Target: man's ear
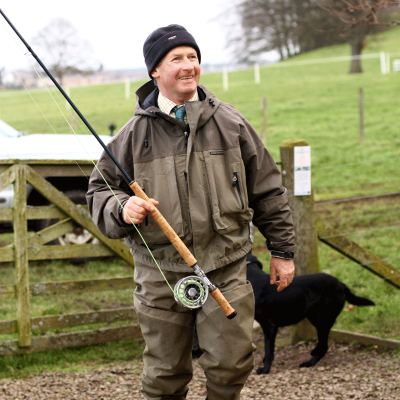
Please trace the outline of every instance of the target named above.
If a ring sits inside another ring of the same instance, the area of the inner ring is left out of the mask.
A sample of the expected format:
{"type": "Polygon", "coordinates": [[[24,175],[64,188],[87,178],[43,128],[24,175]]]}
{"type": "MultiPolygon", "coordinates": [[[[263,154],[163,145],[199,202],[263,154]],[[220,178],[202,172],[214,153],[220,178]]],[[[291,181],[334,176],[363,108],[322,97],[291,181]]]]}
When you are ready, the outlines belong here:
{"type": "Polygon", "coordinates": [[[152,72],[151,74],[154,79],[157,79],[159,76],[159,72],[158,65],[152,72]]]}

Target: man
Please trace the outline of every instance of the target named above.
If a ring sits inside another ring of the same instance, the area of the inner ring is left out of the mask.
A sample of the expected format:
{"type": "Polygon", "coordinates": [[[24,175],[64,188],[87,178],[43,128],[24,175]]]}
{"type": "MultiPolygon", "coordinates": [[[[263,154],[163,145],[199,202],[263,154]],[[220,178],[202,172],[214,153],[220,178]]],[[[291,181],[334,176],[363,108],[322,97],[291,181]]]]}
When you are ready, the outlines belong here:
{"type": "Polygon", "coordinates": [[[271,283],[277,284],[279,292],[289,285],[293,277],[294,232],[285,189],[281,185],[281,177],[275,163],[249,122],[230,105],[220,101],[203,86],[199,85],[201,52],[193,36],[180,25],[171,25],[155,30],[144,42],[144,58],[151,80],[138,90],[135,115],[107,145],[125,169],[152,199],[153,205],[134,196],[118,170],[104,153],[97,166],[114,192],[115,198],[96,169],[91,176],[87,198],[92,218],[104,234],[111,238],[125,237],[133,255],[135,264],[134,280],[136,284],[134,303],[145,342],[142,392],[147,399],[185,399],[192,376],[191,352],[195,325],[203,353],[199,361],[207,377],[207,395],[209,400],[232,400],[240,398],[240,392],[253,367],[252,325],[254,318],[254,298],[251,286],[246,280],[246,255],[253,245],[249,237],[249,221],[253,221],[266,238],[271,252],[271,283]],[[177,304],[164,278],[172,285],[193,272],[154,221],[148,214],[156,206],[192,253],[213,284],[217,286],[237,312],[237,316],[229,321],[215,301],[210,297],[200,309],[189,309],[177,304]]]}

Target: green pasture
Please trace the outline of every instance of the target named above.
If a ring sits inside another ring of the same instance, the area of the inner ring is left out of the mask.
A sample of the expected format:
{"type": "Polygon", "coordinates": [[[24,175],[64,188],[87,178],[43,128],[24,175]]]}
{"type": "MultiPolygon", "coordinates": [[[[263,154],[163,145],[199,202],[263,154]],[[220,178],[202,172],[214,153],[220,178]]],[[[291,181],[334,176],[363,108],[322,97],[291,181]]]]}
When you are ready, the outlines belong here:
{"type": "MultiPolygon", "coordinates": [[[[380,74],[380,58],[362,60],[364,72],[360,74],[348,74],[350,61],[318,63],[306,65],[295,63],[346,56],[350,53],[349,45],[340,45],[313,51],[284,62],[260,68],[261,84],[255,84],[253,68],[229,72],[229,91],[224,91],[222,85],[222,73],[203,74],[201,82],[222,100],[233,104],[259,131],[261,119],[260,104],[263,95],[268,101],[267,134],[263,139],[273,156],[279,161],[279,145],[284,139],[302,138],[307,140],[312,148],[313,183],[317,199],[337,198],[400,191],[399,172],[400,126],[400,73],[380,74]],[[359,143],[359,88],[364,89],[364,143],[359,143]]],[[[56,90],[32,89],[29,94],[26,90],[0,91],[0,118],[16,128],[29,133],[44,132],[71,133],[69,109],[56,90]],[[62,116],[60,109],[65,113],[66,117],[62,116]]],[[[125,100],[125,83],[70,88],[70,96],[98,134],[109,134],[108,125],[114,122],[119,129],[133,115],[135,106],[134,92],[143,82],[131,82],[131,100],[125,100]]],[[[400,27],[368,40],[364,54],[378,54],[381,50],[392,53],[391,59],[400,58],[400,27]]],[[[72,127],[79,133],[87,132],[80,121],[71,123],[72,127]]]]}
{"type": "MultiPolygon", "coordinates": [[[[268,99],[267,133],[263,140],[277,161],[279,161],[279,145],[284,139],[302,138],[308,141],[312,150],[312,177],[316,200],[325,200],[396,192],[400,191],[400,73],[381,74],[379,58],[362,60],[364,73],[349,75],[349,61],[291,65],[295,62],[350,55],[349,45],[340,45],[314,51],[281,63],[260,68],[261,84],[254,83],[254,69],[229,72],[229,91],[223,91],[221,73],[204,74],[200,81],[219,98],[234,105],[259,131],[261,120],[260,105],[263,95],[268,99]],[[359,143],[359,88],[364,88],[364,143],[359,143]]],[[[351,311],[343,311],[334,328],[400,340],[400,291],[381,279],[321,243],[319,249],[321,270],[337,277],[348,285],[356,294],[370,298],[376,303],[376,307],[356,307],[351,311]]],[[[400,209],[399,196],[366,201],[321,204],[317,205],[317,216],[375,254],[383,258],[400,271],[400,209]]],[[[26,375],[49,369],[79,368],[110,360],[137,360],[143,347],[142,341],[129,341],[124,343],[110,343],[105,345],[11,357],[0,357],[0,378],[26,375]]],[[[0,91],[0,118],[19,130],[30,133],[45,132],[69,133],[71,129],[67,122],[72,120],[64,101],[54,89],[49,90],[66,116],[65,120],[49,93],[42,89],[32,89],[29,94],[24,90],[0,91]]],[[[70,88],[71,98],[99,135],[108,135],[108,124],[115,123],[119,129],[133,115],[135,104],[133,93],[143,82],[131,82],[131,100],[125,100],[125,83],[70,88]]],[[[53,315],[128,306],[132,304],[132,291],[106,292],[75,296],[41,296],[31,300],[32,316],[53,315]]],[[[30,282],[124,276],[133,275],[132,267],[120,260],[104,259],[78,266],[60,262],[30,263],[30,282]]],[[[364,54],[374,54],[383,51],[398,54],[392,58],[400,58],[400,27],[368,41],[364,54]]],[[[1,300],[0,320],[15,320],[15,300],[1,300]]],[[[260,257],[267,272],[269,258],[260,234],[256,233],[255,253],[260,257]]],[[[0,284],[12,284],[15,280],[13,266],[0,265],[0,284]]],[[[12,234],[0,235],[0,246],[12,242],[12,234]]],[[[71,122],[77,133],[87,133],[82,123],[71,122]]],[[[16,335],[0,335],[0,341],[14,339],[16,335]]]]}

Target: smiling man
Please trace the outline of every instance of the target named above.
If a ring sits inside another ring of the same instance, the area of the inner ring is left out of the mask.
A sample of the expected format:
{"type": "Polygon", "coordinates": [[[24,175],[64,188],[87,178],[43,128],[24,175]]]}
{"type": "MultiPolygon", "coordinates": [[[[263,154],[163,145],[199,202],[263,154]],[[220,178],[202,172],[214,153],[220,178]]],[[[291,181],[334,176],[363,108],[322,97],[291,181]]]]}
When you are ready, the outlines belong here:
{"type": "Polygon", "coordinates": [[[200,65],[196,50],[188,46],[179,46],[169,51],[163,58],[159,65],[155,67],[151,75],[157,80],[159,89],[163,96],[179,105],[183,105],[185,101],[190,101],[197,93],[197,87],[200,77],[200,65]]]}
{"type": "Polygon", "coordinates": [[[254,298],[251,285],[246,281],[246,256],[252,247],[249,223],[253,222],[265,237],[271,253],[271,281],[281,291],[291,283],[293,276],[294,231],[285,188],[281,184],[281,176],[276,164],[250,123],[232,106],[219,100],[199,83],[201,55],[199,47],[191,34],[180,25],[170,25],[156,30],[146,39],[143,49],[145,61],[151,80],[138,90],[135,115],[107,145],[124,168],[152,199],[154,206],[135,196],[111,160],[104,153],[97,164],[103,176],[95,169],[91,176],[87,198],[92,218],[103,233],[110,238],[126,238],[135,262],[134,280],[136,284],[134,303],[146,346],[143,355],[142,393],[149,400],[185,400],[193,372],[191,354],[195,326],[203,353],[199,360],[207,379],[207,395],[209,400],[238,400],[242,389],[253,367],[252,329],[254,318],[254,298]],[[211,297],[199,309],[186,308],[176,302],[170,287],[193,272],[148,213],[157,207],[192,253],[213,284],[217,286],[238,314],[230,321],[211,297]],[[104,182],[103,177],[108,181],[118,201],[104,182]]]}

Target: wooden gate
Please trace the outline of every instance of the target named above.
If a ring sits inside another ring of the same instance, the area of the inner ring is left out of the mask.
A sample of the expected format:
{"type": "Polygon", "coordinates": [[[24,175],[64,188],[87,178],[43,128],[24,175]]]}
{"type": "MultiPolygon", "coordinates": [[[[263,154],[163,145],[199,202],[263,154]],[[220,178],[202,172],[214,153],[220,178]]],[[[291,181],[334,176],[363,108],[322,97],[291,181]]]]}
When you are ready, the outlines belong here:
{"type": "MultiPolygon", "coordinates": [[[[308,146],[308,142],[302,139],[284,140],[280,145],[281,164],[282,168],[283,184],[288,189],[288,197],[294,223],[296,238],[296,252],[295,257],[296,273],[299,275],[319,272],[318,240],[326,244],[335,250],[382,278],[387,282],[400,289],[400,279],[398,270],[383,260],[327,225],[316,217],[313,192],[309,195],[294,196],[294,147],[299,146],[308,146]]],[[[348,342],[357,341],[366,345],[372,344],[392,348],[400,348],[400,341],[332,329],[329,337],[342,341],[348,342]]],[[[293,343],[303,340],[309,341],[317,338],[316,331],[308,320],[303,320],[296,326],[292,339],[293,343]]]]}
{"type": "MultiPolygon", "coordinates": [[[[75,204],[66,196],[47,181],[44,177],[54,176],[67,177],[82,175],[82,171],[76,168],[76,161],[30,161],[8,160],[0,162],[0,192],[10,184],[14,184],[14,207],[0,208],[0,221],[12,220],[14,229],[14,243],[0,249],[0,263],[11,262],[15,265],[16,283],[9,285],[0,285],[0,300],[6,298],[16,298],[17,302],[16,320],[0,321],[0,334],[18,333],[18,340],[0,343],[0,355],[15,354],[67,347],[72,347],[106,342],[114,340],[123,340],[142,336],[138,324],[131,325],[38,337],[32,337],[31,330],[42,330],[136,319],[133,307],[76,314],[49,316],[30,318],[30,297],[34,296],[90,292],[134,288],[133,276],[115,278],[73,281],[29,283],[29,260],[69,259],[86,257],[119,256],[132,265],[133,260],[128,247],[121,241],[108,239],[100,232],[91,219],[86,207],[75,204]],[[58,245],[46,246],[45,244],[73,230],[78,225],[85,229],[98,239],[99,243],[95,244],[69,245],[58,245]],[[54,206],[27,207],[27,184],[29,184],[54,206]],[[27,221],[33,219],[55,219],[59,222],[28,236],[27,221]]],[[[80,161],[79,165],[86,175],[90,175],[94,165],[90,162],[80,161]]]]}

